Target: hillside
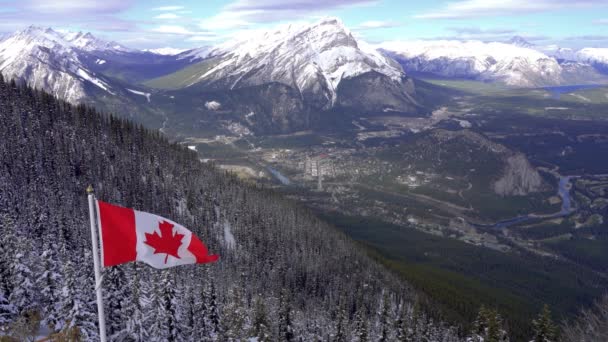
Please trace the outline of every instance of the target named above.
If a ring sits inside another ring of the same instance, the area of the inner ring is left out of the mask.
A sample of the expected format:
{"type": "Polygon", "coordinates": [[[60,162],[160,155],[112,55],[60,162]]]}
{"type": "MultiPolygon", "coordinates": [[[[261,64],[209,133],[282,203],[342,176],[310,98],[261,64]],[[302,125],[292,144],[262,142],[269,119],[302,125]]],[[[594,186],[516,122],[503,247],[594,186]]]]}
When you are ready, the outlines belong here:
{"type": "Polygon", "coordinates": [[[435,323],[414,307],[416,293],[366,256],[358,246],[307,211],[263,188],[247,185],[207,164],[200,162],[194,152],[175,144],[171,144],[160,134],[84,107],[73,107],[46,94],[3,81],[0,76],[0,138],[3,142],[0,157],[0,325],[18,331],[23,317],[32,319],[39,312],[43,325],[59,330],[77,326],[83,340],[97,339],[87,206],[84,190],[87,184],[93,184],[100,199],[169,217],[189,227],[208,244],[210,250],[222,256],[217,264],[157,271],[138,263],[104,269],[108,335],[117,340],[238,340],[255,335],[264,340],[349,340],[362,330],[371,337],[386,336],[392,341],[405,334],[414,340],[457,341],[454,330],[435,323]]]}

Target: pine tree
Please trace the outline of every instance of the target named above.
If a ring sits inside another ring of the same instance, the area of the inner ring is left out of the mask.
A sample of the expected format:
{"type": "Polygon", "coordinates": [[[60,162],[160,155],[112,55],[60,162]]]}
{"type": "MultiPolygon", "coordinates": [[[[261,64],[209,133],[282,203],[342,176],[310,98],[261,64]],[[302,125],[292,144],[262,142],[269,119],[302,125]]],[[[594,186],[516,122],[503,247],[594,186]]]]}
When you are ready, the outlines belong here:
{"type": "Polygon", "coordinates": [[[387,293],[383,297],[382,306],[381,310],[379,314],[379,318],[380,330],[378,340],[380,342],[384,342],[389,340],[389,334],[390,326],[389,319],[390,321],[389,312],[389,299],[387,293]]]}
{"type": "Polygon", "coordinates": [[[33,280],[33,273],[30,267],[32,263],[30,259],[22,252],[16,252],[14,256],[12,267],[13,285],[13,289],[9,297],[9,302],[14,305],[16,310],[19,315],[23,315],[36,308],[37,301],[36,294],[37,292],[33,280]]]}
{"type": "Polygon", "coordinates": [[[293,325],[290,298],[288,292],[284,290],[281,294],[279,304],[279,313],[278,326],[279,332],[278,341],[293,341],[295,336],[293,325]]]}
{"type": "Polygon", "coordinates": [[[492,309],[488,309],[482,305],[480,309],[477,317],[474,323],[472,332],[468,340],[476,342],[505,342],[509,340],[508,335],[503,326],[503,322],[501,317],[497,311],[492,309]]]}
{"type": "Polygon", "coordinates": [[[130,293],[128,292],[129,288],[126,281],[123,269],[119,266],[104,269],[103,285],[104,287],[104,301],[106,316],[106,332],[110,340],[123,340],[128,334],[126,326],[129,316],[126,303],[130,293]]]}
{"type": "Polygon", "coordinates": [[[94,340],[98,338],[98,330],[96,326],[97,319],[97,315],[91,306],[92,301],[88,294],[92,293],[93,285],[87,279],[89,275],[87,272],[79,272],[77,275],[73,262],[69,259],[64,262],[62,280],[63,278],[62,295],[59,307],[63,321],[59,327],[66,334],[73,334],[76,330],[78,335],[84,340],[94,340]]]}
{"type": "Polygon", "coordinates": [[[42,317],[42,324],[53,330],[58,326],[61,318],[59,305],[61,294],[61,275],[58,269],[59,262],[56,257],[55,247],[45,243],[44,249],[41,255],[41,263],[38,272],[41,276],[36,279],[36,286],[40,291],[40,304],[42,317]]]}
{"type": "Polygon", "coordinates": [[[136,263],[131,268],[130,277],[131,281],[130,282],[131,294],[130,298],[126,299],[127,303],[127,319],[126,324],[127,340],[138,341],[144,341],[148,340],[147,323],[144,306],[145,299],[148,295],[147,291],[148,287],[141,284],[139,271],[136,263]]]}
{"type": "Polygon", "coordinates": [[[215,285],[213,281],[210,281],[209,283],[207,296],[205,296],[206,302],[206,325],[208,326],[209,338],[215,339],[221,332],[221,326],[220,313],[217,300],[217,295],[215,285]]]}
{"type": "Polygon", "coordinates": [[[12,255],[9,251],[9,247],[12,239],[12,224],[9,224],[8,215],[0,215],[0,333],[7,330],[9,325],[13,320],[17,314],[17,310],[13,304],[8,301],[13,288],[11,280],[12,278],[12,261],[9,257],[12,255]]]}
{"type": "Polygon", "coordinates": [[[355,318],[355,336],[358,342],[366,342],[369,340],[367,323],[362,314],[360,311],[358,311],[355,318]]]}
{"type": "Polygon", "coordinates": [[[242,297],[240,291],[237,287],[233,287],[229,292],[228,301],[222,311],[222,327],[221,332],[222,336],[222,340],[231,341],[237,341],[245,337],[245,332],[248,331],[247,326],[247,317],[242,300],[242,297]]]}
{"type": "Polygon", "coordinates": [[[332,341],[335,342],[344,342],[347,340],[347,336],[346,329],[347,331],[346,313],[341,304],[338,308],[336,316],[336,321],[335,332],[332,341]]]}
{"type": "Polygon", "coordinates": [[[534,331],[534,342],[554,342],[557,340],[556,329],[551,317],[551,312],[548,305],[546,303],[536,319],[532,323],[534,331]]]}
{"type": "Polygon", "coordinates": [[[396,337],[398,341],[403,342],[410,342],[411,338],[410,329],[408,323],[407,311],[402,304],[397,321],[395,323],[396,337]]]}
{"type": "Polygon", "coordinates": [[[262,299],[259,295],[255,301],[254,313],[252,325],[252,330],[251,334],[253,337],[257,337],[258,341],[263,342],[271,341],[270,326],[267,315],[266,308],[262,299]]]}

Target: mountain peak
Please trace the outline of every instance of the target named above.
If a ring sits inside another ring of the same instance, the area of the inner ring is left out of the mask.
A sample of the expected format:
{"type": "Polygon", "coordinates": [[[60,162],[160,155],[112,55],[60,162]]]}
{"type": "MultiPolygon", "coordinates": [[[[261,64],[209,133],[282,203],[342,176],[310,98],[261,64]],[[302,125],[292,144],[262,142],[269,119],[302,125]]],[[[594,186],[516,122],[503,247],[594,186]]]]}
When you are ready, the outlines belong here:
{"type": "Polygon", "coordinates": [[[535,45],[529,42],[524,38],[520,36],[516,35],[507,41],[507,43],[521,47],[531,48],[531,47],[535,46],[535,45]]]}

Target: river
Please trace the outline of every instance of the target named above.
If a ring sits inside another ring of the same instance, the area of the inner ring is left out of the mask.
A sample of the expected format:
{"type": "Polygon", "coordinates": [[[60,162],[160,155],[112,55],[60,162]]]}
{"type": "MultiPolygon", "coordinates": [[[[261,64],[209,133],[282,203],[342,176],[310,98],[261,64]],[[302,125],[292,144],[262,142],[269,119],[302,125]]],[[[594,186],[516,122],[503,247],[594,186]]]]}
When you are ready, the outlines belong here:
{"type": "Polygon", "coordinates": [[[291,182],[287,177],[282,174],[277,170],[269,166],[267,166],[268,171],[280,182],[284,185],[289,185],[292,183],[291,182]]]}
{"type": "Polygon", "coordinates": [[[596,88],[602,86],[600,85],[566,85],[568,86],[563,86],[545,87],[544,89],[550,92],[553,99],[560,99],[561,95],[564,94],[573,92],[578,90],[587,89],[591,89],[596,88]]]}
{"type": "Polygon", "coordinates": [[[570,180],[576,176],[561,176],[558,185],[558,196],[561,198],[562,202],[561,210],[557,213],[544,215],[535,214],[531,214],[520,216],[513,218],[499,221],[493,224],[487,225],[476,224],[470,223],[474,226],[485,228],[502,229],[524,222],[536,219],[549,219],[561,217],[569,215],[575,210],[572,206],[570,194],[571,185],[570,180]]]}

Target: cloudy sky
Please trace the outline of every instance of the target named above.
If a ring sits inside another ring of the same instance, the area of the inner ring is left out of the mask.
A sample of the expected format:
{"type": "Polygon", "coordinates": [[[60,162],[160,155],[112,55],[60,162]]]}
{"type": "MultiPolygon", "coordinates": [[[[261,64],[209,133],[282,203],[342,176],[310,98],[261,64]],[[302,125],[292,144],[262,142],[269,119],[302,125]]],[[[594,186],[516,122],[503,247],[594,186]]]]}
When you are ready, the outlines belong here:
{"type": "Polygon", "coordinates": [[[571,47],[608,47],[608,0],[457,0],[445,1],[437,0],[415,1],[391,0],[239,0],[230,1],[210,0],[161,1],[115,0],[0,0],[0,34],[6,34],[33,24],[61,29],[89,31],[103,38],[111,39],[135,48],[175,47],[186,48],[213,44],[239,34],[242,30],[267,28],[292,21],[313,21],[326,16],[338,16],[358,36],[370,42],[390,40],[432,39],[477,39],[489,41],[502,41],[519,34],[537,45],[555,44],[571,47]]]}

